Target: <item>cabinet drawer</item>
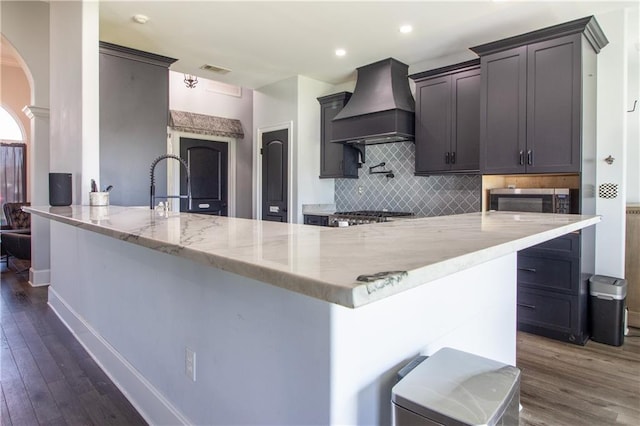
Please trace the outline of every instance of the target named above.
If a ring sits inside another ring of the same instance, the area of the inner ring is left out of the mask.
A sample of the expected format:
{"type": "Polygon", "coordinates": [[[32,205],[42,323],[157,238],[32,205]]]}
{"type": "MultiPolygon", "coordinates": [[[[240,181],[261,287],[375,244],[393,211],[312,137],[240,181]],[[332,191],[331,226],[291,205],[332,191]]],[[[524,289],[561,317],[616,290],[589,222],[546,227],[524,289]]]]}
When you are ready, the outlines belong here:
{"type": "Polygon", "coordinates": [[[522,285],[553,290],[562,290],[567,293],[577,294],[579,288],[580,268],[580,263],[578,259],[569,259],[546,256],[530,256],[523,254],[519,254],[518,259],[517,276],[518,286],[522,285]]]}
{"type": "Polygon", "coordinates": [[[570,330],[572,326],[572,319],[577,316],[576,296],[571,296],[562,294],[552,293],[535,292],[519,289],[518,293],[517,310],[517,319],[519,323],[521,322],[543,327],[564,331],[570,330]]]}
{"type": "Polygon", "coordinates": [[[304,215],[304,224],[309,225],[324,226],[328,226],[328,216],[320,215],[304,215]]]}
{"type": "Polygon", "coordinates": [[[573,257],[577,258],[580,257],[580,247],[581,237],[579,233],[572,233],[552,239],[521,251],[522,254],[532,255],[533,254],[551,254],[566,257],[573,257]]]}

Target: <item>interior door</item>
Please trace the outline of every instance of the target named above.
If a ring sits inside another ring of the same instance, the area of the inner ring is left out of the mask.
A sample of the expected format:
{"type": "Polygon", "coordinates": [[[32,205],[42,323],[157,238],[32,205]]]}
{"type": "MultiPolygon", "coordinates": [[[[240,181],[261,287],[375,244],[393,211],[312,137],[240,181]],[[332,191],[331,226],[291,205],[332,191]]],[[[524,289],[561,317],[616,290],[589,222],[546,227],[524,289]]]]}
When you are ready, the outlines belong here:
{"type": "MultiPolygon", "coordinates": [[[[228,144],[220,142],[187,138],[180,138],[180,157],[186,161],[190,170],[192,199],[190,205],[186,199],[180,199],[180,211],[216,215],[227,216],[228,206],[228,144]]],[[[185,170],[181,166],[180,179],[180,194],[187,194],[185,170]]]]}
{"type": "Polygon", "coordinates": [[[282,222],[288,222],[287,206],[288,200],[288,129],[262,133],[261,149],[262,159],[262,220],[282,222]]]}

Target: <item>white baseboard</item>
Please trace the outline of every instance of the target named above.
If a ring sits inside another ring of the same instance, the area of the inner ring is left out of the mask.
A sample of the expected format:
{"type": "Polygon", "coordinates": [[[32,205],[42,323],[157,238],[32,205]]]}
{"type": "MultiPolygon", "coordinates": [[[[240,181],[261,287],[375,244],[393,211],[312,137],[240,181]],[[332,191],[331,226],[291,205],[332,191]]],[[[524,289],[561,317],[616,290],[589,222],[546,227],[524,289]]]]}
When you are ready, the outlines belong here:
{"type": "Polygon", "coordinates": [[[55,313],[101,368],[148,423],[155,425],[187,425],[192,423],[181,413],[118,352],[106,341],[55,292],[54,288],[48,287],[49,298],[48,303],[55,313]]]}
{"type": "Polygon", "coordinates": [[[46,286],[50,284],[50,269],[35,270],[32,266],[29,270],[29,284],[33,287],[37,287],[46,286]]]}

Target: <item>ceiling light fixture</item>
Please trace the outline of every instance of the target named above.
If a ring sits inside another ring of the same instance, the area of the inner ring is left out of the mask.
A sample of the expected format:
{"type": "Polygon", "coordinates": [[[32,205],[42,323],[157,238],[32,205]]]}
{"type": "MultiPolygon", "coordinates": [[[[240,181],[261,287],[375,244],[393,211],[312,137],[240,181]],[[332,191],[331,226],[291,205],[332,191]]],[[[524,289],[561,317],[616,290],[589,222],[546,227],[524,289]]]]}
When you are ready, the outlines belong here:
{"type": "Polygon", "coordinates": [[[140,24],[144,24],[148,22],[149,18],[148,16],[141,14],[137,14],[132,17],[133,21],[140,24]]]}
{"type": "Polygon", "coordinates": [[[335,54],[336,56],[341,57],[346,55],[346,51],[347,50],[339,48],[341,49],[336,49],[335,54]]]}
{"type": "Polygon", "coordinates": [[[411,25],[401,25],[399,31],[400,29],[400,32],[405,34],[408,33],[412,32],[413,29],[411,25]]]}
{"type": "Polygon", "coordinates": [[[198,79],[197,76],[189,74],[184,74],[184,82],[187,88],[195,88],[196,84],[198,83],[198,79]]]}

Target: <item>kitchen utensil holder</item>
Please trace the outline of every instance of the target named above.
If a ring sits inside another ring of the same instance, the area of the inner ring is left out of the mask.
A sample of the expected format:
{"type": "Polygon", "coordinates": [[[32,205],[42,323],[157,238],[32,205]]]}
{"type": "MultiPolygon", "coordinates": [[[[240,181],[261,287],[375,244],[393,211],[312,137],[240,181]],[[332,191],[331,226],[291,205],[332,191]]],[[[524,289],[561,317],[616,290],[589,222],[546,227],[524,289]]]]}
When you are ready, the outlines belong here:
{"type": "Polygon", "coordinates": [[[90,196],[89,201],[90,206],[108,206],[109,204],[109,192],[90,192],[90,196]]]}

